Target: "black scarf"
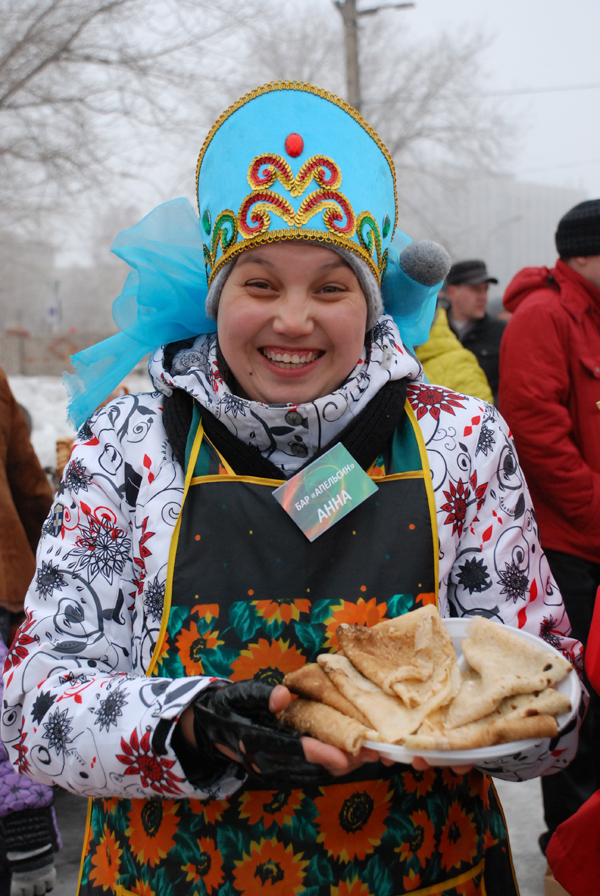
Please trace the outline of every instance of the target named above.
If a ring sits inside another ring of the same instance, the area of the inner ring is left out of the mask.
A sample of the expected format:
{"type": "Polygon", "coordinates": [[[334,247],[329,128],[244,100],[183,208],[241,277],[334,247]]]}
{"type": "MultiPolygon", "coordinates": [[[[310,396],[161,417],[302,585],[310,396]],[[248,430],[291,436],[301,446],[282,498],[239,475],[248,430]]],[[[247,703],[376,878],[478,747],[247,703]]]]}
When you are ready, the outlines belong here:
{"type": "MultiPolygon", "coordinates": [[[[301,469],[307,466],[340,441],[363,469],[367,470],[385,447],[402,417],[407,393],[408,379],[391,381],[383,386],[359,415],[352,420],[330,443],[320,449],[301,469]]],[[[234,436],[229,429],[208,411],[202,408],[202,420],[205,433],[215,447],[227,460],[237,475],[252,476],[270,479],[281,479],[284,475],[280,469],[257,450],[234,436]]],[[[181,466],[185,469],[185,450],[193,413],[193,396],[181,389],[174,389],[171,396],[166,396],[163,404],[165,429],[175,457],[181,466]]]]}

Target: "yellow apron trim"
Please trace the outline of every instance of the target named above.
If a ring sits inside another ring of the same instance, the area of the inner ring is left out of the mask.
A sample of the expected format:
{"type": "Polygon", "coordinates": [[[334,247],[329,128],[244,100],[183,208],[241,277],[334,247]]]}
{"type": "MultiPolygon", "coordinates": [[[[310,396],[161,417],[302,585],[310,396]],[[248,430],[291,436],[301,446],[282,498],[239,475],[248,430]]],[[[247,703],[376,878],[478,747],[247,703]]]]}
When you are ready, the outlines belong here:
{"type": "MultiPolygon", "coordinates": [[[[226,471],[227,476],[236,476],[235,472],[229,463],[220,453],[208,436],[205,436],[207,442],[212,448],[218,456],[220,464],[226,471]]],[[[194,479],[203,478],[201,477],[194,477],[192,480],[192,484],[194,484],[194,479]]],[[[226,474],[221,473],[220,472],[219,477],[226,474]]],[[[199,425],[202,425],[201,421],[199,425]]]]}
{"type": "Polygon", "coordinates": [[[285,484],[286,480],[281,480],[269,479],[251,476],[240,476],[234,473],[230,475],[213,474],[195,477],[191,479],[191,485],[195,485],[207,483],[235,481],[268,486],[285,484]]]}
{"type": "MultiPolygon", "coordinates": [[[[238,475],[233,471],[223,456],[207,437],[207,441],[211,444],[217,455],[222,466],[227,469],[229,475],[219,474],[210,474],[191,478],[190,485],[229,481],[243,482],[267,486],[277,486],[285,484],[289,480],[281,479],[272,479],[261,477],[238,475]]],[[[372,477],[375,483],[382,482],[406,479],[415,479],[428,478],[424,468],[423,470],[405,472],[385,475],[378,477],[372,477]]],[[[428,501],[429,499],[429,489],[428,491],[428,501]]],[[[436,572],[436,582],[438,581],[436,572]]]]}
{"type": "Polygon", "coordinates": [[[410,471],[386,475],[382,477],[374,477],[373,480],[375,483],[380,482],[389,482],[397,480],[426,479],[426,474],[422,471],[410,471]]]}
{"type": "Polygon", "coordinates": [[[79,894],[82,880],[84,863],[87,853],[87,847],[89,832],[91,824],[92,802],[93,804],[92,798],[88,798],[88,804],[85,831],[82,849],[77,887],[76,893],[79,894]]]}
{"type": "MultiPolygon", "coordinates": [[[[283,479],[272,479],[261,477],[238,475],[233,471],[223,456],[208,438],[207,440],[216,453],[222,466],[227,469],[229,475],[213,474],[193,477],[190,484],[195,485],[215,482],[232,481],[269,486],[277,486],[285,484],[289,480],[283,479]]],[[[428,479],[426,471],[429,467],[424,467],[420,470],[389,474],[383,476],[371,477],[375,483],[407,479],[428,479]]],[[[420,428],[411,420],[414,429],[418,430],[417,440],[420,434],[420,428]]],[[[429,504],[431,510],[430,489],[427,490],[429,504]]],[[[374,464],[366,471],[369,476],[374,464]]],[[[419,445],[421,460],[424,459],[419,445]]],[[[436,584],[438,579],[436,570],[436,584]]]]}
{"type": "MultiPolygon", "coordinates": [[[[475,867],[455,878],[442,883],[433,885],[429,887],[421,889],[415,891],[411,891],[410,896],[436,896],[436,894],[442,894],[467,882],[477,876],[483,869],[485,860],[483,858],[475,867]]],[[[116,886],[116,896],[134,896],[133,892],[124,888],[121,884],[116,886]]]]}
{"type": "Polygon", "coordinates": [[[471,880],[479,874],[484,868],[485,859],[482,859],[478,864],[468,871],[453,879],[424,888],[410,892],[410,896],[435,896],[435,894],[443,894],[471,880]]]}
{"type": "MultiPolygon", "coordinates": [[[[422,465],[422,470],[425,475],[425,485],[429,504],[434,556],[434,569],[436,602],[436,606],[439,610],[439,537],[437,523],[437,516],[433,486],[431,478],[429,461],[426,447],[423,435],[409,400],[407,399],[405,405],[406,412],[410,420],[417,439],[422,465]]],[[[416,892],[411,895],[416,896],[416,892]]]]}
{"type": "MultiPolygon", "coordinates": [[[[290,480],[281,480],[239,475],[235,474],[226,476],[222,474],[211,474],[192,478],[190,485],[194,485],[217,482],[222,483],[228,481],[244,482],[254,484],[269,486],[279,486],[290,480]]],[[[426,478],[426,474],[422,471],[410,471],[401,473],[391,474],[380,477],[373,478],[374,483],[408,479],[422,479],[426,478]]]]}
{"type": "Polygon", "coordinates": [[[490,783],[503,819],[506,835],[506,840],[512,875],[517,895],[520,896],[520,892],[513,861],[507,822],[502,805],[493,780],[490,775],[490,783]]]}
{"type": "Polygon", "coordinates": [[[175,558],[181,526],[182,512],[185,501],[192,479],[203,436],[203,427],[200,421],[193,444],[186,472],[183,496],[180,511],[172,538],[169,551],[167,577],[160,630],[150,662],[146,672],[146,677],[151,675],[158,661],[164,641],[170,614],[175,558]]]}
{"type": "MultiPolygon", "coordinates": [[[[443,894],[471,880],[479,874],[483,869],[485,860],[483,858],[474,868],[453,879],[425,888],[410,892],[410,896],[436,896],[436,894],[443,894]]],[[[135,896],[132,891],[126,889],[121,885],[117,885],[115,892],[117,896],[135,896]]],[[[482,890],[483,896],[485,896],[485,886],[482,880],[482,890]]]]}
{"type": "MultiPolygon", "coordinates": [[[[232,477],[236,476],[235,472],[231,466],[225,458],[218,451],[207,436],[207,440],[218,454],[220,461],[222,465],[227,471],[228,476],[232,477]]],[[[198,478],[204,478],[202,477],[195,477],[198,478]]],[[[193,485],[193,478],[192,483],[193,485]]]]}

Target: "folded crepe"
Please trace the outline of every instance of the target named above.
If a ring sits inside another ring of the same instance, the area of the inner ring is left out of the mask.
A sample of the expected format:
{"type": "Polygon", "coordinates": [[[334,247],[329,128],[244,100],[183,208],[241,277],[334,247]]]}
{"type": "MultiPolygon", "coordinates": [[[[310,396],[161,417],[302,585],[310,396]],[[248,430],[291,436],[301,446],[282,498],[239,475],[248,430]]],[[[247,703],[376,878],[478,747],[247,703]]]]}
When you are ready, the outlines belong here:
{"type": "Polygon", "coordinates": [[[459,728],[484,717],[493,712],[504,698],[515,695],[539,692],[563,680],[572,670],[571,664],[566,660],[511,633],[508,628],[478,616],[467,627],[467,637],[462,643],[463,652],[472,670],[464,676],[459,690],[448,709],[445,719],[446,728],[459,728]]]}
{"type": "Polygon", "coordinates": [[[424,718],[436,707],[435,697],[418,707],[408,708],[400,698],[386,694],[379,686],[364,676],[355,668],[347,657],[326,654],[318,657],[318,662],[338,690],[348,700],[364,714],[372,727],[378,732],[382,741],[389,743],[402,742],[406,736],[416,731],[424,718]]]}
{"type": "Polygon", "coordinates": [[[408,707],[420,706],[439,694],[439,705],[443,705],[451,700],[458,691],[461,680],[455,652],[447,630],[434,606],[430,605],[371,627],[343,624],[337,627],[338,639],[345,654],[359,671],[382,689],[386,694],[399,696],[408,707]]]}
{"type": "Polygon", "coordinates": [[[446,712],[440,710],[426,718],[417,732],[405,738],[404,747],[413,750],[470,750],[530,738],[555,737],[559,731],[555,716],[571,711],[570,699],[552,688],[548,688],[539,693],[522,694],[505,698],[492,713],[476,721],[450,730],[444,725],[446,712]]]}
{"type": "Polygon", "coordinates": [[[500,625],[479,617],[469,623],[462,647],[470,668],[461,674],[448,632],[434,607],[429,606],[370,628],[347,625],[337,627],[341,653],[320,655],[317,664],[309,664],[285,677],[284,682],[299,698],[281,715],[285,722],[298,730],[356,755],[366,739],[401,744],[412,750],[470,750],[524,739],[554,737],[559,732],[556,717],[571,710],[570,700],[552,687],[573,671],[569,662],[541,647],[537,647],[500,625]]]}
{"type": "Polygon", "coordinates": [[[297,698],[283,712],[280,717],[281,721],[295,730],[313,737],[320,741],[337,747],[353,755],[358,755],[365,741],[378,739],[377,732],[371,730],[361,724],[354,719],[344,715],[330,706],[313,701],[297,698]]]}
{"type": "Polygon", "coordinates": [[[473,723],[460,728],[441,731],[435,729],[420,731],[407,737],[403,746],[412,751],[431,750],[441,751],[446,750],[463,751],[487,747],[525,739],[536,739],[557,736],[558,726],[555,718],[547,713],[521,719],[493,719],[484,726],[473,723]]]}
{"type": "Polygon", "coordinates": [[[370,722],[364,714],[348,700],[347,700],[317,663],[309,663],[299,669],[287,674],[284,678],[283,683],[293,693],[305,698],[328,705],[345,715],[353,718],[366,727],[371,728],[370,722]]]}

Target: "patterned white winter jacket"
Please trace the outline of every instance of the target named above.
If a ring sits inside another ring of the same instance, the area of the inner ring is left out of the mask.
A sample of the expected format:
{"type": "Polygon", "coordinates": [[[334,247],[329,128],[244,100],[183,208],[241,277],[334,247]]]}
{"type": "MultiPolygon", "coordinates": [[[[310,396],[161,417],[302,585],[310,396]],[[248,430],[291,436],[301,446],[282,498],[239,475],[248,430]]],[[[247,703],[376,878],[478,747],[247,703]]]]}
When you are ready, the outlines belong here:
{"type": "MultiPolygon", "coordinates": [[[[27,618],[5,668],[5,705],[2,717],[2,738],[18,770],[46,784],[57,784],[80,795],[139,797],[226,797],[241,785],[232,770],[207,794],[188,783],[167,736],[164,754],[155,753],[151,741],[158,725],[170,732],[180,714],[210,679],[201,676],[174,680],[144,677],[160,628],[170,542],[182,501],[184,474],[167,441],[162,415],[163,394],[158,392],[121,397],[94,415],[80,430],[39,544],[36,575],[27,597],[27,618]]],[[[440,611],[443,616],[481,613],[541,636],[581,667],[581,645],[568,637],[569,626],[562,602],[539,543],[536,519],[508,429],[497,411],[487,403],[420,382],[413,362],[409,397],[426,442],[433,481],[440,546],[440,611]]],[[[577,734],[572,729],[548,750],[538,746],[504,762],[500,776],[514,781],[558,770],[573,757],[577,734]]],[[[173,376],[162,368],[160,351],[152,363],[155,384],[176,384],[200,398],[204,388],[193,374],[173,376]]]]}

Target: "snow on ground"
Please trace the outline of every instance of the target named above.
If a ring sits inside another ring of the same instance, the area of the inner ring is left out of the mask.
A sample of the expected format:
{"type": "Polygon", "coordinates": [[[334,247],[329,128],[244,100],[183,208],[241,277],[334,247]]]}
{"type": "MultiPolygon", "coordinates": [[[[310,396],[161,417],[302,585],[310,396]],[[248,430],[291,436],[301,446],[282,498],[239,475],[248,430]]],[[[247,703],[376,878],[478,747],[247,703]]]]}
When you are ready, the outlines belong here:
{"type": "Polygon", "coordinates": [[[56,438],[74,438],[75,431],[66,420],[67,397],[60,377],[42,376],[19,376],[8,376],[11,389],[18,403],[25,407],[31,416],[33,424],[31,440],[42,466],[56,466],[56,438]]]}
{"type": "MultiPolygon", "coordinates": [[[[42,466],[55,468],[56,463],[56,440],[60,438],[74,438],[75,430],[67,421],[67,396],[60,377],[46,376],[19,376],[8,376],[11,389],[18,403],[25,407],[31,416],[33,424],[31,440],[42,466]]],[[[147,372],[136,370],[123,381],[130,392],[149,391],[152,387],[147,372]]]]}
{"type": "Polygon", "coordinates": [[[544,822],[540,778],[518,783],[507,782],[499,779],[493,779],[501,801],[507,824],[515,871],[521,896],[544,896],[544,875],[547,863],[540,850],[537,837],[547,828],[544,822]]]}

